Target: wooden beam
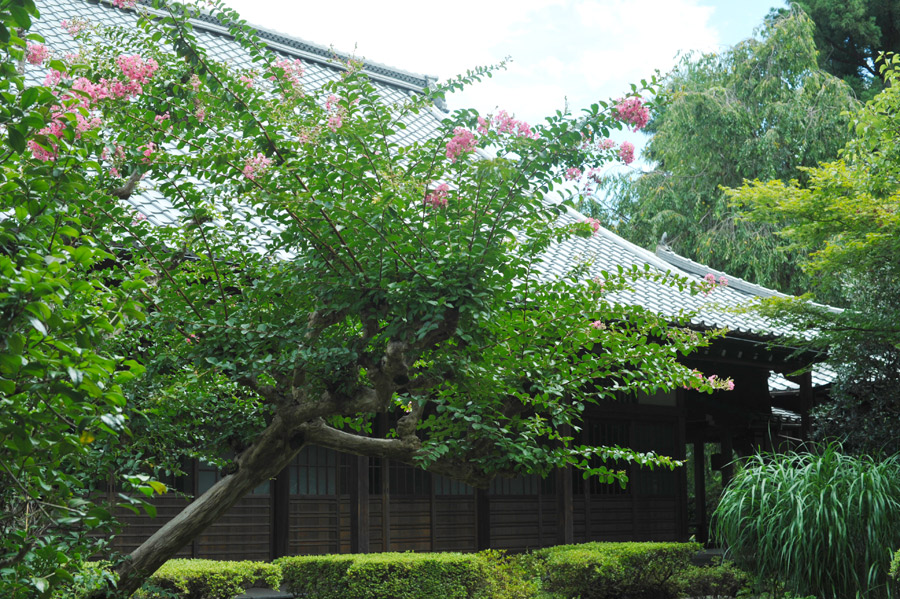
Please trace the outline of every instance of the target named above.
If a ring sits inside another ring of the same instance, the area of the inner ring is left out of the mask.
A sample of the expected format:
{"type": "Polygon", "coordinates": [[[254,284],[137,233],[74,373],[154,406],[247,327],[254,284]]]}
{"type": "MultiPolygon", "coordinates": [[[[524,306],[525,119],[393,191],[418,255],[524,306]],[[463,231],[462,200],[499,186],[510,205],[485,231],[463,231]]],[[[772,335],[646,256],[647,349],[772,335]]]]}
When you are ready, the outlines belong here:
{"type": "Polygon", "coordinates": [[[490,549],[491,538],[490,531],[491,527],[490,516],[490,504],[487,490],[478,488],[475,492],[476,530],[476,544],[478,551],[483,550],[490,549]]]}
{"type": "Polygon", "coordinates": [[[574,518],[573,485],[572,470],[571,465],[557,470],[557,544],[570,544],[574,543],[574,518]]]}
{"type": "Polygon", "coordinates": [[[350,537],[351,553],[366,553],[370,552],[369,533],[369,458],[361,456],[350,456],[351,463],[350,516],[350,537]]]}
{"type": "Polygon", "coordinates": [[[698,542],[706,544],[708,538],[708,526],[705,501],[706,493],[705,466],[706,462],[705,455],[705,444],[703,440],[693,442],[693,447],[695,512],[697,523],[697,531],[696,538],[698,542]]]}

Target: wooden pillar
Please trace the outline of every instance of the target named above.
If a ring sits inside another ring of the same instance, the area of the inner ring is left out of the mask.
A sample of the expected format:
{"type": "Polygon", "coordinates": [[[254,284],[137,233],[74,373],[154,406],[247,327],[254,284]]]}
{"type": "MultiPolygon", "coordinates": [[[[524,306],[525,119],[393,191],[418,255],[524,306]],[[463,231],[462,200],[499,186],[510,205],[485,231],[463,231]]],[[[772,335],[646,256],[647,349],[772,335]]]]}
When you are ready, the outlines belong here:
{"type": "Polygon", "coordinates": [[[570,465],[557,470],[557,544],[570,544],[574,543],[574,517],[573,486],[572,469],[570,465]]]}
{"type": "Polygon", "coordinates": [[[490,515],[490,506],[488,490],[478,488],[475,492],[476,532],[476,545],[478,550],[490,549],[491,537],[490,532],[491,528],[490,515]]]}
{"type": "Polygon", "coordinates": [[[271,536],[270,559],[275,559],[289,554],[289,508],[290,486],[290,465],[282,470],[270,483],[271,519],[271,536]]]}
{"type": "Polygon", "coordinates": [[[813,394],[811,372],[805,372],[800,377],[800,395],[799,395],[801,410],[801,439],[805,442],[809,440],[810,428],[811,424],[810,419],[810,412],[813,406],[813,394]]]}
{"type": "Polygon", "coordinates": [[[697,531],[696,538],[698,542],[706,544],[708,538],[708,528],[705,499],[706,495],[705,464],[706,464],[705,451],[705,444],[702,439],[693,443],[694,479],[695,510],[697,525],[697,531]]]}
{"type": "Polygon", "coordinates": [[[721,442],[721,453],[723,457],[723,462],[721,470],[722,480],[722,485],[723,489],[728,486],[734,475],[733,454],[733,440],[734,430],[727,429],[722,433],[721,442]]]}
{"type": "Polygon", "coordinates": [[[369,458],[361,456],[350,456],[351,464],[350,479],[351,483],[350,494],[350,553],[366,553],[370,552],[369,543],[369,458]]]}
{"type": "Polygon", "coordinates": [[[382,468],[382,524],[383,552],[391,551],[391,538],[390,495],[390,460],[384,458],[381,460],[382,468]]]}

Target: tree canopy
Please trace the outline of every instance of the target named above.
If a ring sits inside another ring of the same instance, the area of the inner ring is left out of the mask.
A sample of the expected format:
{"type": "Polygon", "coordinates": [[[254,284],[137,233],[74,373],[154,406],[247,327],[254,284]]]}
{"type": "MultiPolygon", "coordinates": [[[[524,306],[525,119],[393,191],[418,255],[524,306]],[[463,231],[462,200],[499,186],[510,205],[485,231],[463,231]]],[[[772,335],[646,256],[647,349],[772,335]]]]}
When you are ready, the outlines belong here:
{"type": "Polygon", "coordinates": [[[742,278],[788,292],[802,292],[807,285],[794,255],[781,252],[769,223],[743,221],[740,211],[729,206],[720,187],[739,186],[744,179],[805,178],[801,169],[835,157],[847,138],[848,111],[857,107],[849,86],[818,68],[813,22],[800,11],[794,11],[766,21],[754,36],[719,54],[687,55],[665,79],[659,104],[648,129],[653,135],[644,150],[653,170],[608,178],[600,188],[608,199],[601,203],[592,197],[582,201],[582,209],[592,213],[627,239],[644,246],[656,246],[664,233],[673,249],[693,259],[742,278]]]}
{"type": "Polygon", "coordinates": [[[879,69],[881,63],[879,54],[900,52],[900,14],[893,3],[879,0],[797,0],[796,4],[805,11],[816,24],[815,41],[819,51],[819,64],[822,69],[847,82],[862,100],[870,99],[883,88],[885,82],[879,69]]]}
{"type": "Polygon", "coordinates": [[[809,253],[804,267],[818,284],[812,290],[818,297],[840,297],[848,308],[839,313],[801,301],[773,301],[768,312],[806,329],[818,330],[814,343],[828,350],[830,359],[838,370],[838,378],[831,392],[833,402],[823,407],[818,416],[820,435],[845,439],[845,447],[857,451],[894,453],[900,450],[900,328],[897,324],[900,319],[900,215],[900,145],[895,134],[900,118],[898,57],[889,58],[882,76],[889,85],[853,117],[853,137],[836,160],[804,171],[806,184],[798,180],[749,183],[727,193],[732,200],[749,209],[750,218],[780,228],[779,238],[790,250],[809,253]]]}
{"type": "MultiPolygon", "coordinates": [[[[18,255],[22,263],[4,273],[4,319],[16,334],[3,341],[33,355],[3,368],[3,399],[20,411],[4,422],[3,438],[18,469],[30,463],[39,419],[59,401],[69,415],[58,423],[60,440],[79,452],[94,449],[104,433],[111,443],[92,454],[114,476],[176,463],[181,456],[219,458],[229,449],[237,451],[221,480],[139,548],[121,568],[120,592],[131,593],[143,579],[249,491],[278,473],[307,444],[402,461],[481,486],[497,474],[535,473],[570,464],[611,483],[623,477],[606,459],[674,466],[673,460],[620,447],[577,447],[571,435],[587,405],[626,393],[684,386],[707,391],[730,388],[729,380],[702,379],[676,360],[717,334],[691,331],[686,319],[614,302],[609,297],[643,277],[689,289],[689,282],[640,269],[588,278],[580,267],[558,281],[540,273],[540,255],[550,244],[573,235],[593,235],[595,222],[561,223],[565,207],[543,200],[563,179],[618,155],[606,140],[611,129],[646,122],[646,107],[640,99],[595,104],[576,115],[560,112],[534,128],[504,113],[483,116],[466,109],[449,114],[426,138],[403,135],[411,122],[426,116],[436,98],[491,73],[482,68],[427,93],[392,101],[382,96],[357,61],[340,62],[335,77],[319,87],[304,85],[302,64],[270,53],[235,12],[216,2],[209,8],[245,51],[246,65],[219,62],[200,45],[188,19],[198,9],[158,1],[130,28],[74,20],[66,25],[81,49],[60,59],[38,39],[7,44],[5,70],[50,67],[44,87],[26,87],[20,78],[6,80],[7,133],[4,190],[22,190],[3,197],[5,258],[18,255]],[[127,201],[150,189],[172,206],[173,221],[152,224],[127,201]],[[150,421],[145,434],[118,444],[130,415],[133,428],[150,421]],[[30,267],[43,300],[18,282],[30,267]],[[29,395],[29,386],[49,382],[45,396],[29,395]],[[386,433],[372,427],[377,414],[387,423],[386,433]]],[[[6,32],[26,28],[36,12],[28,0],[6,0],[6,32]]],[[[36,489],[18,497],[27,506],[54,496],[38,480],[36,489]]],[[[97,481],[77,460],[68,464],[87,490],[97,481]]],[[[54,468],[60,459],[51,454],[40,462],[54,468]]]]}

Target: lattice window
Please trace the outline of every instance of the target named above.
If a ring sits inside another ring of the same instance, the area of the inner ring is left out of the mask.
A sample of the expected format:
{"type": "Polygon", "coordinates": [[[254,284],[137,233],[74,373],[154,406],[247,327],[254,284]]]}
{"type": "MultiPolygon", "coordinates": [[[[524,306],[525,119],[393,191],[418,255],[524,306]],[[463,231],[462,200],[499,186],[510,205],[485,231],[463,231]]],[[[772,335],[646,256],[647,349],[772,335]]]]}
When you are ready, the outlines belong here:
{"type": "MultiPolygon", "coordinates": [[[[223,477],[221,470],[216,466],[199,462],[197,472],[198,477],[197,484],[197,494],[200,495],[208,490],[223,477]]],[[[259,495],[266,495],[270,493],[271,481],[266,481],[253,490],[250,494],[259,495]]]]}
{"type": "Polygon", "coordinates": [[[335,495],[349,488],[349,457],[332,450],[314,446],[305,446],[290,465],[290,493],[297,495],[335,495]]]}
{"type": "Polygon", "coordinates": [[[433,475],[435,491],[435,495],[470,495],[474,494],[474,488],[462,482],[446,477],[438,475],[433,475]]]}
{"type": "Polygon", "coordinates": [[[390,461],[389,475],[390,491],[391,495],[404,495],[427,496],[431,494],[431,474],[419,468],[416,468],[400,462],[390,461]]]}

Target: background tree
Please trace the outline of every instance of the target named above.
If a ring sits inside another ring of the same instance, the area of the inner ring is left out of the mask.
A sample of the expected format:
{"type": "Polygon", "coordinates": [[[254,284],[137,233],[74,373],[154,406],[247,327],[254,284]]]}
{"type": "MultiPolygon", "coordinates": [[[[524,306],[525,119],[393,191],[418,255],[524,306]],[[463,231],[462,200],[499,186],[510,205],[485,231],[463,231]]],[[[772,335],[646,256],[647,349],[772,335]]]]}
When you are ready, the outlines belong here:
{"type": "MultiPolygon", "coordinates": [[[[106,337],[98,347],[143,361],[148,373],[128,386],[131,409],[154,419],[150,428],[171,433],[127,450],[152,452],[156,464],[178,458],[185,440],[203,440],[206,455],[214,460],[230,449],[237,453],[218,482],[134,552],[122,566],[118,592],[126,594],[248,492],[275,475],[307,444],[406,462],[480,486],[498,474],[541,473],[569,464],[612,482],[623,477],[617,469],[598,466],[595,458],[674,466],[670,459],[615,447],[578,447],[567,432],[591,403],[623,393],[687,386],[707,391],[731,385],[698,377],[675,360],[709,339],[686,328],[687,321],[607,300],[639,277],[688,288],[688,282],[644,271],[587,277],[583,266],[563,280],[548,280],[539,269],[540,254],[555,240],[594,233],[594,223],[560,219],[567,208],[544,202],[542,197],[574,169],[585,169],[613,156],[611,148],[585,142],[608,136],[610,129],[645,123],[646,109],[641,101],[590,107],[577,117],[561,112],[534,129],[504,113],[482,117],[471,111],[456,111],[419,142],[401,137],[407,123],[431,110],[432,95],[388,105],[354,62],[343,64],[341,76],[317,89],[304,89],[302,64],[271,55],[233,11],[217,3],[211,9],[246,51],[247,63],[238,67],[214,61],[198,43],[187,19],[196,9],[157,1],[160,18],[145,15],[133,29],[77,22],[69,26],[82,48],[50,66],[49,86],[68,110],[49,111],[37,122],[26,163],[55,175],[68,161],[68,140],[95,139],[78,172],[85,187],[72,190],[85,233],[105,251],[89,272],[98,279],[140,293],[149,315],[143,324],[106,337]],[[169,225],[151,226],[141,214],[97,189],[126,200],[150,184],[180,215],[169,225]],[[375,434],[375,415],[387,422],[387,434],[375,434]],[[493,148],[493,157],[475,157],[477,148],[493,148]],[[219,416],[219,431],[202,419],[219,416]]],[[[481,69],[434,92],[437,96],[490,72],[481,69]]]]}
{"type": "Polygon", "coordinates": [[[840,78],[850,85],[861,99],[868,100],[883,89],[884,81],[881,76],[879,54],[883,52],[893,53],[900,52],[900,11],[894,3],[878,0],[799,0],[795,3],[805,11],[815,23],[815,43],[819,50],[819,64],[822,69],[840,78]]]}
{"type": "Polygon", "coordinates": [[[593,214],[629,240],[653,248],[665,232],[674,251],[740,277],[787,292],[802,292],[807,284],[797,264],[797,257],[780,251],[768,223],[742,221],[740,211],[728,205],[720,186],[738,186],[744,179],[803,178],[801,168],[835,157],[847,138],[847,112],[857,106],[849,87],[817,67],[813,22],[798,10],[766,20],[756,35],[719,54],[687,55],[664,81],[662,100],[648,130],[653,134],[644,153],[653,166],[652,171],[609,177],[601,187],[608,200],[603,204],[590,197],[582,203],[582,209],[593,214]]]}
{"type": "MultiPolygon", "coordinates": [[[[0,129],[4,133],[0,154],[0,390],[0,596],[12,598],[46,597],[59,583],[70,580],[79,563],[104,547],[102,534],[111,532],[111,508],[120,500],[116,495],[111,503],[94,501],[92,494],[108,482],[103,475],[104,452],[129,435],[122,385],[142,370],[137,364],[104,349],[108,339],[144,317],[132,296],[142,285],[136,278],[113,286],[99,274],[98,265],[112,257],[91,234],[86,207],[110,200],[109,194],[92,183],[90,158],[97,145],[96,133],[78,129],[77,97],[53,94],[47,87],[25,87],[24,70],[48,58],[40,37],[27,32],[38,12],[29,0],[0,1],[0,129]],[[33,160],[32,154],[41,145],[55,148],[55,161],[33,160]]],[[[140,477],[130,477],[132,484],[149,493],[163,486],[140,477]]],[[[127,477],[122,479],[119,488],[129,488],[127,477]]],[[[122,475],[140,474],[123,468],[122,475]]]]}
{"type": "Polygon", "coordinates": [[[767,306],[768,312],[803,330],[818,330],[814,343],[829,351],[829,358],[838,370],[838,378],[831,392],[833,402],[821,408],[817,419],[819,435],[844,439],[846,448],[860,452],[900,452],[900,329],[900,188],[900,147],[896,134],[900,118],[900,79],[897,56],[889,58],[883,77],[889,85],[853,117],[854,136],[841,153],[839,160],[806,170],[806,185],[797,180],[749,184],[729,192],[729,197],[749,210],[750,218],[781,229],[779,238],[791,250],[810,254],[804,266],[818,284],[812,290],[819,297],[841,297],[848,308],[840,313],[800,301],[774,301],[767,306]]]}

